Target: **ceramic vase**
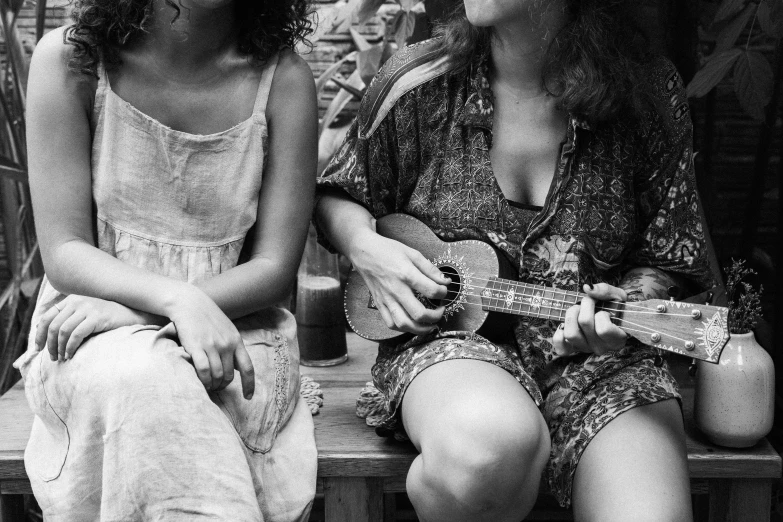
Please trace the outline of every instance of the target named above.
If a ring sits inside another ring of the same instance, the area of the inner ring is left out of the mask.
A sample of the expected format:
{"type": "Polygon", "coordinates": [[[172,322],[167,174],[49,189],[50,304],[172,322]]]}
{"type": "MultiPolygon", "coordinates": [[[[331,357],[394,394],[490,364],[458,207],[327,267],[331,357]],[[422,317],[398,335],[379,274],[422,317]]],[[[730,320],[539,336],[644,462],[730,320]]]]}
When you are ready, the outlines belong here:
{"type": "Polygon", "coordinates": [[[775,376],[772,358],[756,340],[754,334],[750,333],[733,334],[722,352],[718,365],[699,360],[696,381],[694,413],[696,425],[714,444],[739,448],[752,446],[771,431],[774,416],[775,376]]]}

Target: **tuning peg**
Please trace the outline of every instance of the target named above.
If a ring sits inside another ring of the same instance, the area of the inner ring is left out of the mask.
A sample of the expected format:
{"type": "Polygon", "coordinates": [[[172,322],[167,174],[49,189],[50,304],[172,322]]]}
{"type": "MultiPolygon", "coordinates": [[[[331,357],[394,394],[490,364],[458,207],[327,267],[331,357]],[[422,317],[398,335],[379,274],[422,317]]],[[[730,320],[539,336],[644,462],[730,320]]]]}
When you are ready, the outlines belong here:
{"type": "Polygon", "coordinates": [[[659,368],[663,366],[663,351],[660,349],[656,349],[656,354],[654,360],[654,365],[659,368]]]}
{"type": "Polygon", "coordinates": [[[695,358],[691,360],[691,363],[688,368],[688,375],[694,378],[697,372],[697,367],[696,360],[695,358]]]}

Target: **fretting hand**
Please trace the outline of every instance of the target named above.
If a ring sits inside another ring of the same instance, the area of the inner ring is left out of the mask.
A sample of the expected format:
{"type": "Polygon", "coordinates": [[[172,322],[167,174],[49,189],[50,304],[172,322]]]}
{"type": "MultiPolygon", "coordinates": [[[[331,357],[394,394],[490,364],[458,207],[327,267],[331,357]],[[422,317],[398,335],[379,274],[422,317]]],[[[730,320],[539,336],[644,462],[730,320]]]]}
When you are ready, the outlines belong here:
{"type": "Polygon", "coordinates": [[[598,310],[603,302],[625,302],[627,298],[625,290],[605,283],[600,283],[590,287],[586,284],[583,291],[587,294],[580,303],[572,306],[566,312],[564,321],[556,331],[553,337],[553,345],[555,352],[559,355],[569,355],[579,352],[601,355],[607,352],[619,350],[626,344],[627,334],[612,322],[610,313],[605,310],[598,310]]]}

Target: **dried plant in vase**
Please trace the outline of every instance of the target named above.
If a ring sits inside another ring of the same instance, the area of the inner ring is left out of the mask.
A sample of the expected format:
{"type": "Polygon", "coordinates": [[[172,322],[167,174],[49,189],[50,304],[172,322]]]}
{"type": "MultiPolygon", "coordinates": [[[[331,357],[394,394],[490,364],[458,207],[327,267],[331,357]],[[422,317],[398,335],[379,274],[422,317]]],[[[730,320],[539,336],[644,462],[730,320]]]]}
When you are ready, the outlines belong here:
{"type": "Polygon", "coordinates": [[[729,309],[728,322],[730,333],[736,334],[749,333],[754,329],[762,315],[761,294],[764,286],[760,286],[758,291],[753,288],[751,284],[743,280],[749,276],[757,274],[754,270],[745,266],[745,260],[732,260],[732,266],[727,270],[726,289],[727,295],[729,299],[728,304],[729,309]]]}
{"type": "Polygon", "coordinates": [[[715,444],[732,447],[748,447],[755,444],[771,430],[774,414],[775,380],[774,364],[770,356],[756,340],[752,330],[762,316],[762,309],[760,300],[761,288],[757,291],[743,279],[756,273],[745,265],[745,261],[733,261],[727,272],[727,295],[729,299],[728,325],[731,336],[722,353],[718,364],[696,362],[698,370],[695,393],[694,416],[697,427],[715,444]]]}

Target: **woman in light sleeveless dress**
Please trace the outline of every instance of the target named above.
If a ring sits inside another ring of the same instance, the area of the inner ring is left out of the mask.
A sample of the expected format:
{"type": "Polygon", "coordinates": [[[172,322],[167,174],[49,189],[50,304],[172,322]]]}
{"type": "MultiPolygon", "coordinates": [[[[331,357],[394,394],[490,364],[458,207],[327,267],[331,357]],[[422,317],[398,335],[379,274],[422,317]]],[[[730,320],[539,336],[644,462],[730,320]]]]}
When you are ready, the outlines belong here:
{"type": "Polygon", "coordinates": [[[304,244],[312,202],[315,175],[316,107],[312,75],[306,64],[288,49],[309,32],[304,1],[171,0],[80,0],[74,4],[74,25],[48,34],[35,51],[29,78],[28,144],[31,188],[37,228],[46,272],[36,307],[28,352],[18,362],[35,419],[24,463],[46,520],[81,521],[179,520],[306,521],[315,490],[316,454],[311,415],[299,396],[298,350],[292,314],[275,306],[289,291],[304,244]]]}

